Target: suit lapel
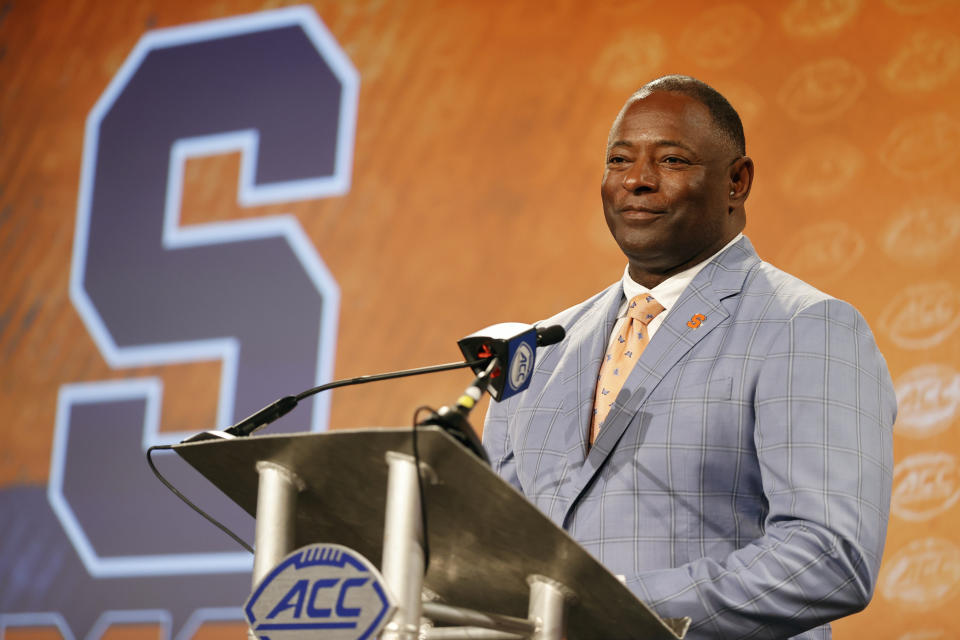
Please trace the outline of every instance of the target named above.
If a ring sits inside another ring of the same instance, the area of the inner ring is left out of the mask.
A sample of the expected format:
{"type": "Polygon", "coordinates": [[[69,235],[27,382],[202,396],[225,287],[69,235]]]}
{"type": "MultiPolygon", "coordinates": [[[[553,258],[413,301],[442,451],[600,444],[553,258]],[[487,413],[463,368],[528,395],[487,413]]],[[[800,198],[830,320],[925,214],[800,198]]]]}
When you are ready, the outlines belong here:
{"type": "Polygon", "coordinates": [[[617,282],[609,287],[596,301],[590,309],[570,332],[573,341],[568,345],[565,358],[571,358],[576,360],[561,363],[557,370],[578,372],[563,383],[567,392],[566,397],[576,397],[576,404],[578,434],[572,440],[572,444],[567,451],[568,463],[576,468],[582,465],[586,455],[586,444],[600,364],[606,349],[609,336],[617,319],[617,312],[622,301],[623,295],[621,282],[617,282]],[[575,385],[575,389],[569,388],[575,385]]]}
{"type": "MultiPolygon", "coordinates": [[[[567,514],[609,456],[627,428],[634,422],[640,408],[660,381],[684,356],[690,349],[722,323],[730,315],[721,301],[740,293],[748,271],[760,261],[749,241],[745,236],[698,273],[670,311],[631,372],[573,485],[567,514]]],[[[596,370],[589,380],[581,380],[581,388],[588,384],[595,390],[596,376],[596,370]]],[[[604,335],[608,337],[613,325],[611,321],[604,335]]]]}

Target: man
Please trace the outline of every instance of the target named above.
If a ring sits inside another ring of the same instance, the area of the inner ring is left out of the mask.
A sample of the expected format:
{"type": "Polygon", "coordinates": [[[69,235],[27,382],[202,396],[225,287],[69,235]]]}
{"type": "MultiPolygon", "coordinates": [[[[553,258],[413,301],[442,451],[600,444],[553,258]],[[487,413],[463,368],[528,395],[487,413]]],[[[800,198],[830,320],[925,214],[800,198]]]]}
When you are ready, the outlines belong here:
{"type": "Polygon", "coordinates": [[[626,577],[626,585],[663,617],[692,617],[691,638],[830,638],[829,621],[864,608],[872,596],[886,531],[892,470],[892,426],[897,408],[889,374],[866,322],[856,310],[761,261],[742,231],[754,171],[737,113],[719,93],[694,78],[667,75],[644,86],[626,102],[611,130],[601,191],[605,219],[628,264],[621,282],[544,322],[565,326],[566,340],[541,352],[528,390],[490,408],[483,437],[496,470],[611,570],[626,577]]]}

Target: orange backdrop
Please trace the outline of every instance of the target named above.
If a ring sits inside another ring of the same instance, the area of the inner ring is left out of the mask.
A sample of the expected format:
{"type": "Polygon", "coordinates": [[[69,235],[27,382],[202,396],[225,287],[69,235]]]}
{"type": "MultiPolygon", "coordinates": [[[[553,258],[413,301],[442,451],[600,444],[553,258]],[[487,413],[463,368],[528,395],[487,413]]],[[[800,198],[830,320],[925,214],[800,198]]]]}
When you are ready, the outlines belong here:
{"type": "MultiPolygon", "coordinates": [[[[598,192],[606,133],[622,102],[637,86],[657,75],[678,72],[698,76],[726,94],[744,118],[748,150],[758,169],[748,208],[748,233],[764,259],[857,306],[870,321],[897,385],[900,413],[896,428],[893,512],[878,592],[867,611],[835,624],[836,638],[950,638],[960,636],[960,622],[952,612],[960,586],[960,473],[958,458],[960,394],[960,277],[954,263],[960,243],[960,181],[951,179],[960,165],[960,3],[949,0],[794,0],[778,2],[552,2],[367,0],[311,3],[358,70],[361,80],[352,187],[344,196],[244,209],[236,204],[239,153],[187,161],[182,224],[293,213],[336,279],[342,294],[334,376],[338,378],[457,359],[456,340],[478,328],[504,320],[532,322],[588,297],[620,276],[624,261],[603,223],[598,192]]],[[[0,422],[0,487],[46,484],[58,388],[67,383],[158,375],[165,384],[161,423],[166,430],[197,430],[213,426],[220,369],[218,362],[116,370],[106,365],[67,296],[85,118],[140,37],[148,30],[295,4],[275,0],[155,1],[34,0],[4,4],[0,12],[0,422]]],[[[408,424],[415,406],[447,404],[469,379],[461,372],[333,392],[331,428],[408,424]]]]}

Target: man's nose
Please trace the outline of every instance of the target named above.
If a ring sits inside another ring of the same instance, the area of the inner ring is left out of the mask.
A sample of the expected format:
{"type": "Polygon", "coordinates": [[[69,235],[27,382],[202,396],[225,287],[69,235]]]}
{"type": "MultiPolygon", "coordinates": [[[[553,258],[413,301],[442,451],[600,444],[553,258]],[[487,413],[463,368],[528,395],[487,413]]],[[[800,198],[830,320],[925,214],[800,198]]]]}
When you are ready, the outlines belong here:
{"type": "Polygon", "coordinates": [[[625,174],[623,182],[623,187],[627,190],[633,193],[639,193],[656,190],[658,186],[658,176],[651,161],[643,159],[638,159],[625,174]]]}

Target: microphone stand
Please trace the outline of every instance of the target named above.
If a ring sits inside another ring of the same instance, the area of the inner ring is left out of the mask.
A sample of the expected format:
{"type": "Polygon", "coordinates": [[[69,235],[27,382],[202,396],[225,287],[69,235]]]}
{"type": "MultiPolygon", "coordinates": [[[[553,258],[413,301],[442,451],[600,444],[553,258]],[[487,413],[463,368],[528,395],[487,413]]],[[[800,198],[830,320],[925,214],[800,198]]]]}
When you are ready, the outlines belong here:
{"type": "Polygon", "coordinates": [[[329,382],[306,390],[294,396],[286,396],[281,398],[223,431],[216,430],[202,431],[182,441],[182,443],[247,436],[268,425],[293,410],[301,400],[325,391],[341,387],[438,372],[478,366],[485,363],[488,359],[479,359],[467,361],[428,366],[386,373],[361,376],[329,382]]]}

